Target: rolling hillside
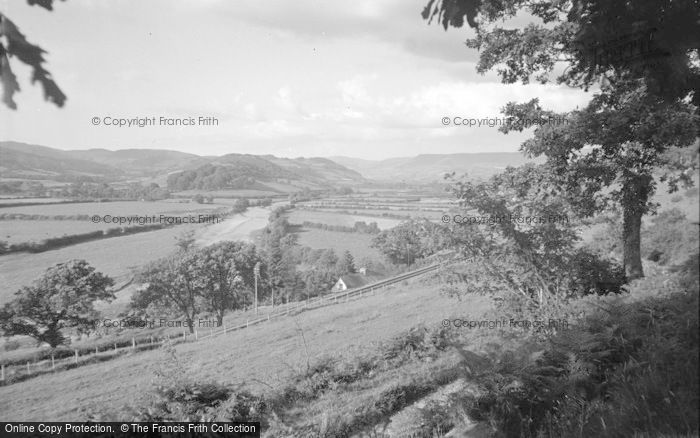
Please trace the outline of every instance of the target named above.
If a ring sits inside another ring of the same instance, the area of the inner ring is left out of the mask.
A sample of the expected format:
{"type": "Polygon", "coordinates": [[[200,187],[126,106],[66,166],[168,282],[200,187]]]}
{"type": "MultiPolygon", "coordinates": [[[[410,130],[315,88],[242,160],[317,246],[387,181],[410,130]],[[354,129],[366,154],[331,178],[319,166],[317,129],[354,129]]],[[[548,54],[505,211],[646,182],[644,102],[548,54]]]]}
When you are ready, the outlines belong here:
{"type": "Polygon", "coordinates": [[[271,193],[289,193],[298,191],[304,188],[321,189],[333,186],[364,182],[364,178],[357,172],[325,158],[281,158],[270,155],[230,154],[219,157],[203,156],[168,150],[138,149],[127,149],[112,151],[103,149],[75,150],[64,151],[43,146],[8,141],[0,143],[0,178],[45,181],[68,181],[80,176],[102,178],[109,181],[132,181],[136,179],[164,182],[168,179],[180,181],[170,189],[178,190],[210,190],[247,189],[271,193]]]}
{"type": "Polygon", "coordinates": [[[66,152],[46,147],[12,142],[0,142],[0,176],[7,178],[49,179],[59,176],[76,176],[80,175],[91,176],[113,177],[121,175],[122,171],[112,166],[74,157],[66,152]]]}

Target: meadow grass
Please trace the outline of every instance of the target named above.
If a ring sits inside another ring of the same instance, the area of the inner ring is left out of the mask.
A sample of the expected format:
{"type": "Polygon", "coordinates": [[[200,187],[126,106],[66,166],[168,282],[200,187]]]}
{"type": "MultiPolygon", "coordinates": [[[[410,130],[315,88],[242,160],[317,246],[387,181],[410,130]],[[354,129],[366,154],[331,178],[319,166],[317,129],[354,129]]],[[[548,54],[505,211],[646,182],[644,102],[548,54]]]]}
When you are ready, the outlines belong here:
{"type": "MultiPolygon", "coordinates": [[[[386,291],[354,301],[304,312],[250,328],[191,343],[180,344],[175,347],[178,355],[194,378],[232,384],[243,384],[245,388],[261,394],[282,388],[290,377],[304,370],[307,362],[324,355],[354,356],[361,351],[421,323],[428,327],[438,327],[443,319],[478,314],[490,306],[488,299],[478,297],[459,303],[449,298],[438,295],[435,289],[418,284],[411,286],[397,286],[386,291]]],[[[150,351],[125,356],[106,362],[48,375],[0,388],[0,421],[23,421],[78,420],[85,419],[87,410],[103,407],[114,408],[139,398],[148,387],[153,375],[151,370],[164,358],[159,351],[150,351]]]]}

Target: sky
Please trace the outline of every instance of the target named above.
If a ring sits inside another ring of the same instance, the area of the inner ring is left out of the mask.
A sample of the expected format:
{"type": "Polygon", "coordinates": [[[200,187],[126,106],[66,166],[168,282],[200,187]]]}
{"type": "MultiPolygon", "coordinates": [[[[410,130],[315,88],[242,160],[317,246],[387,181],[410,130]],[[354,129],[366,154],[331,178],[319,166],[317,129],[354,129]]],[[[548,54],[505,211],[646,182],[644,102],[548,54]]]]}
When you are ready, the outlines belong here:
{"type": "Polygon", "coordinates": [[[443,153],[516,151],[529,133],[503,135],[496,127],[455,125],[471,118],[498,118],[506,102],[524,102],[537,96],[544,108],[564,112],[584,105],[592,95],[560,85],[502,84],[494,71],[481,76],[474,68],[479,53],[463,44],[474,32],[467,28],[445,30],[434,22],[431,26],[419,16],[427,0],[296,0],[148,0],[69,0],[56,3],[52,12],[19,0],[0,0],[0,8],[30,41],[48,51],[46,67],[69,99],[62,109],[44,101],[40,86],[30,83],[30,70],[13,58],[10,62],[20,82],[21,92],[16,95],[17,111],[0,106],[0,140],[10,140],[65,149],[103,148],[112,150],[131,148],[171,149],[203,155],[221,155],[229,153],[270,154],[283,157],[340,156],[373,159],[443,153]],[[117,126],[119,120],[154,118],[153,126],[117,126]],[[218,124],[200,125],[200,118],[216,118],[218,124]],[[172,126],[176,118],[193,125],[172,126]]]}

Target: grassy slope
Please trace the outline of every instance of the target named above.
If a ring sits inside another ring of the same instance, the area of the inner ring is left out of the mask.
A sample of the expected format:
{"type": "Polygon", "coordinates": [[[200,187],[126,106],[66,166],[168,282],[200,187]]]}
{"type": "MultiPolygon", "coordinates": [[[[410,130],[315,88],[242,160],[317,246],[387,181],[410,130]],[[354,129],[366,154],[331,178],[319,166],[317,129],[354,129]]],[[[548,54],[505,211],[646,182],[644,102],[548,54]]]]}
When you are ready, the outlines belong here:
{"type": "MultiPolygon", "coordinates": [[[[467,318],[479,314],[489,306],[488,301],[480,298],[462,302],[438,295],[435,286],[417,285],[399,286],[382,293],[345,304],[318,309],[256,327],[198,342],[178,345],[176,349],[185,366],[198,378],[215,380],[224,383],[245,383],[252,391],[263,392],[283,383],[288,376],[297,372],[305,366],[307,355],[299,328],[303,331],[311,361],[323,354],[355,355],[375,342],[387,339],[422,322],[429,327],[438,327],[443,319],[453,317],[467,318]]],[[[143,394],[152,378],[152,368],[163,356],[159,351],[153,351],[120,358],[106,363],[91,365],[51,375],[47,375],[9,386],[0,388],[0,421],[25,421],[80,420],[85,418],[84,408],[115,407],[132,401],[143,394]]]]}

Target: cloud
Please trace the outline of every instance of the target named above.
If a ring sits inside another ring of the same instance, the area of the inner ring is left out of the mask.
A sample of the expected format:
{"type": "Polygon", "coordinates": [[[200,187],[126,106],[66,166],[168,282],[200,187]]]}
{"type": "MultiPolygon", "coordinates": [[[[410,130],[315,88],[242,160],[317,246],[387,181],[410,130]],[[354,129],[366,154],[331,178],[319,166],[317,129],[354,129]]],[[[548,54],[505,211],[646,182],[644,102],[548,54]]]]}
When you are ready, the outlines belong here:
{"type": "Polygon", "coordinates": [[[238,20],[286,33],[288,37],[308,39],[368,39],[392,45],[400,50],[420,56],[448,62],[474,61],[478,58],[476,52],[465,47],[464,40],[474,32],[467,28],[444,31],[440,26],[427,24],[420,14],[427,1],[421,0],[358,0],[350,2],[325,2],[317,0],[302,0],[294,2],[279,0],[262,2],[249,0],[234,3],[228,10],[229,16],[238,20]]]}

